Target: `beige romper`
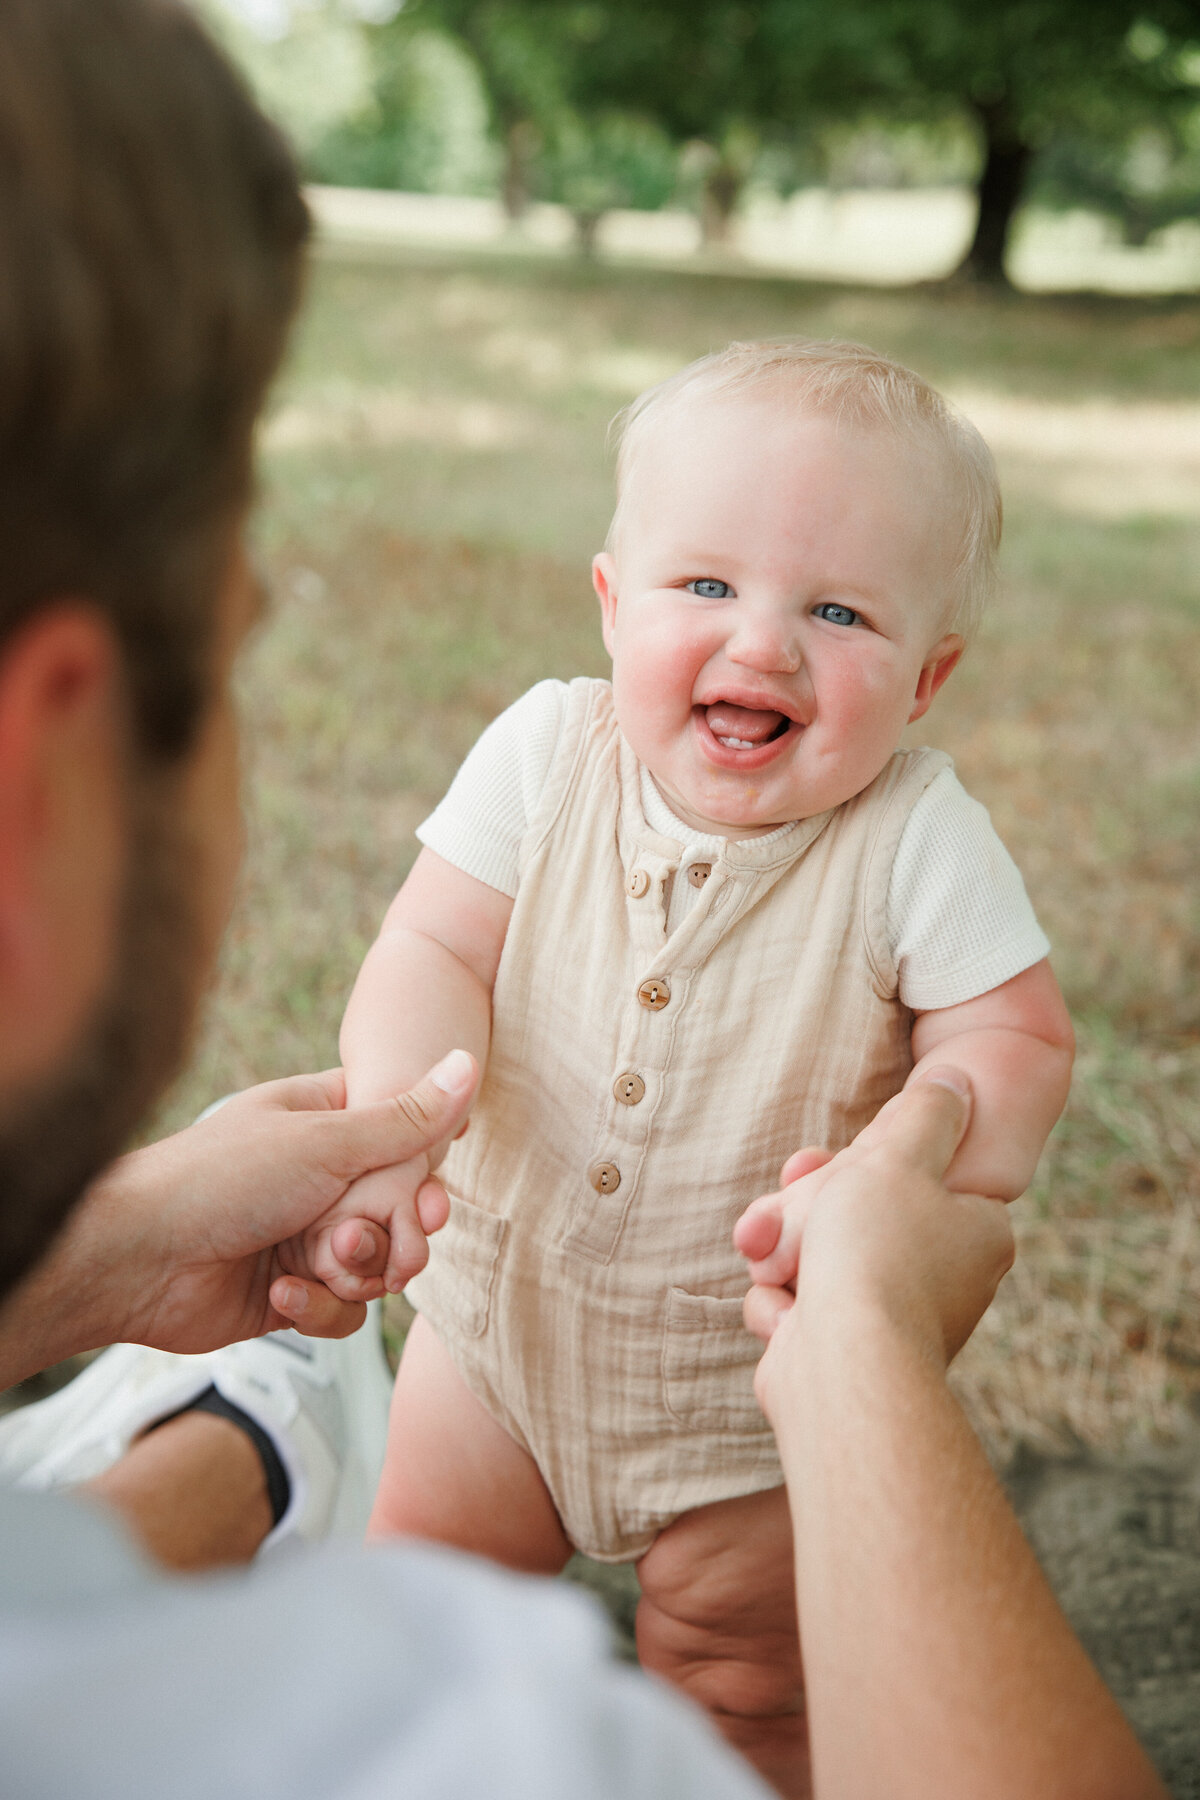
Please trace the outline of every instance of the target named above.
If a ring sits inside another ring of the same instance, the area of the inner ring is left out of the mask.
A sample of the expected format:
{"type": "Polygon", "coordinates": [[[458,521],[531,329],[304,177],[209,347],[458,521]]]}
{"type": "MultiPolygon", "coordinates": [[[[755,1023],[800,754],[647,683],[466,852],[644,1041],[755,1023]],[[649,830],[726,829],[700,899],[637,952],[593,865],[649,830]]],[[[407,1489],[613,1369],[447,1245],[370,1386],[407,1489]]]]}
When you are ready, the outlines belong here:
{"type": "Polygon", "coordinates": [[[639,797],[639,763],[618,732],[608,683],[575,680],[543,798],[521,847],[520,883],[496,981],[488,1071],[466,1136],[452,1147],[443,1171],[453,1199],[450,1222],[433,1241],[429,1266],[409,1289],[475,1395],[538,1463],[572,1543],[602,1561],[634,1560],[680,1512],[779,1485],[782,1476],[773,1437],[754,1401],[751,1378],[761,1348],[741,1324],[746,1265],[730,1243],[733,1225],[750,1200],[773,1187],[784,1158],[802,1144],[845,1145],[902,1084],[911,1067],[911,1013],[900,1000],[884,922],[892,862],[911,806],[949,759],[934,751],[898,752],[868,789],[835,811],[794,824],[782,836],[727,844],[702,881],[699,899],[669,938],[665,907],[683,846],[647,826],[639,797]]]}

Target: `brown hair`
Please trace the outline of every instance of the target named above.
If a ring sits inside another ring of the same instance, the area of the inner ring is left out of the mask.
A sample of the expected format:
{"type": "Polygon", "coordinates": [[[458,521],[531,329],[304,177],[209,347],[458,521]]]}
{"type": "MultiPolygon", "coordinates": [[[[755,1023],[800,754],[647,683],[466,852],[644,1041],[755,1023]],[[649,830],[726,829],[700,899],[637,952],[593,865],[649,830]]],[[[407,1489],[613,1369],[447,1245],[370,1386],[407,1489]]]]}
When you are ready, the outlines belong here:
{"type": "Polygon", "coordinates": [[[170,761],[187,750],[205,706],[217,591],[235,517],[250,497],[253,423],[281,354],[299,291],[308,220],[290,152],[181,0],[0,0],[0,642],[45,601],[67,595],[89,598],[109,615],[125,652],[137,746],[153,758],[170,761]]]}
{"type": "Polygon", "coordinates": [[[716,398],[774,387],[794,399],[800,408],[866,427],[892,431],[924,445],[939,460],[959,514],[960,535],[953,573],[954,612],[949,624],[970,639],[994,585],[1003,513],[993,456],[977,429],[917,374],[887,356],[860,345],[843,341],[788,338],[731,343],[723,350],[701,358],[638,397],[612,423],[617,447],[617,507],[608,541],[615,542],[627,483],[643,437],[654,421],[692,398],[716,398]]]}

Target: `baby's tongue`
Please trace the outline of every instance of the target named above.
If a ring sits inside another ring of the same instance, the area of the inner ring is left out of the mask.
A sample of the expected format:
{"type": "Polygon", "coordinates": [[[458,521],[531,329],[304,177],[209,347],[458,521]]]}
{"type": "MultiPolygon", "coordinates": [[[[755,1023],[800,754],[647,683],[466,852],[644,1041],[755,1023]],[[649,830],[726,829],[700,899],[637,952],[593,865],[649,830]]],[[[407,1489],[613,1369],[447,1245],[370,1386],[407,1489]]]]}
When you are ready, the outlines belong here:
{"type": "Polygon", "coordinates": [[[707,725],[716,738],[734,738],[757,745],[768,741],[783,722],[783,715],[777,711],[750,709],[728,703],[715,703],[706,709],[707,725]]]}

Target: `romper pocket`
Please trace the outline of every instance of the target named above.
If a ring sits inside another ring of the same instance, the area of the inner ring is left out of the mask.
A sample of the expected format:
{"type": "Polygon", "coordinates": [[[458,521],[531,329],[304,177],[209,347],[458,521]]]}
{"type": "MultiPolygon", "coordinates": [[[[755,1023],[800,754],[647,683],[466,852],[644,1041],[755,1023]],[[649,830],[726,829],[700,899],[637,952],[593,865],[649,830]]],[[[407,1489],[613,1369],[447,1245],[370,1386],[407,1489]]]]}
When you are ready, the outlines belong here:
{"type": "Polygon", "coordinates": [[[689,1428],[767,1435],[769,1428],[753,1394],[753,1375],[764,1347],[744,1326],[741,1299],[696,1295],[676,1287],[669,1289],[663,1352],[664,1404],[672,1419],[689,1428]]]}
{"type": "Polygon", "coordinates": [[[481,1337],[486,1328],[498,1260],[508,1221],[457,1196],[452,1196],[448,1223],[432,1238],[429,1265],[412,1284],[414,1301],[419,1311],[427,1311],[435,1328],[439,1319],[461,1334],[473,1338],[481,1337]]]}

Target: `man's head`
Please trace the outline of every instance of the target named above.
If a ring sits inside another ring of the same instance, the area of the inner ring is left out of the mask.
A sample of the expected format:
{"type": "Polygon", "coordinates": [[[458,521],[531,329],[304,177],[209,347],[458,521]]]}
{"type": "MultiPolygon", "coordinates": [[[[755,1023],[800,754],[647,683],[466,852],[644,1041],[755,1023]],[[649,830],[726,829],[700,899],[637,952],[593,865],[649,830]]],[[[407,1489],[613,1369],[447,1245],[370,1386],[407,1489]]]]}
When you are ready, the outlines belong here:
{"type": "Polygon", "coordinates": [[[990,455],[977,433],[911,371],[859,346],[798,341],[730,345],[641,397],[624,417],[618,463],[618,502],[607,550],[594,564],[621,728],[680,817],[697,828],[742,837],[839,805],[869,784],[891,755],[906,721],[920,717],[959,658],[993,580],[1001,505],[990,455]]]}
{"type": "Polygon", "coordinates": [[[229,876],[233,747],[225,687],[234,644],[252,604],[239,537],[252,483],[252,431],[298,296],[307,218],[289,154],[183,4],[173,0],[4,0],[0,7],[0,1291],[28,1266],[87,1177],[116,1151],[149,1098],[176,1067],[229,876]]]}

